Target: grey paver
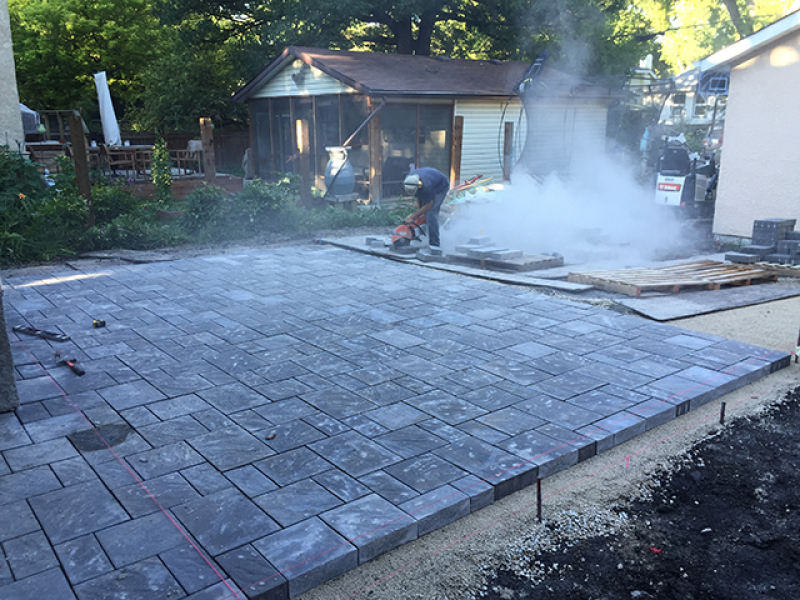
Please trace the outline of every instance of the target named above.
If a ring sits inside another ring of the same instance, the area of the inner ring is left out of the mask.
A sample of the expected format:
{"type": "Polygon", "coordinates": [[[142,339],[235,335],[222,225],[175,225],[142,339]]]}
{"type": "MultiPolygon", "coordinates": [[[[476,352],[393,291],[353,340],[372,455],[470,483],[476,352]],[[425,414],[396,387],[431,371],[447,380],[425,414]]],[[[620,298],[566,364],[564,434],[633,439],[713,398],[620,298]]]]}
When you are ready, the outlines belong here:
{"type": "Polygon", "coordinates": [[[40,531],[35,531],[5,542],[3,546],[10,566],[16,580],[22,579],[49,569],[58,566],[58,561],[44,533],[40,531]]]}
{"type": "Polygon", "coordinates": [[[175,507],[172,511],[189,531],[213,557],[279,530],[279,526],[245,496],[235,489],[225,489],[175,507]]]}
{"type": "Polygon", "coordinates": [[[342,501],[319,484],[311,480],[304,480],[265,494],[254,499],[255,503],[260,507],[273,519],[283,527],[287,527],[336,506],[340,505],[342,501]]]}
{"type": "Polygon", "coordinates": [[[435,455],[427,453],[398,463],[385,468],[385,471],[405,484],[421,493],[426,493],[439,486],[463,477],[468,473],[451,463],[435,455]]]}
{"type": "Polygon", "coordinates": [[[135,454],[127,458],[129,463],[142,478],[149,479],[205,462],[203,457],[184,441],[135,454]]]}
{"type": "Polygon", "coordinates": [[[109,598],[122,597],[128,600],[151,600],[155,598],[179,598],[185,595],[178,583],[161,561],[157,558],[153,557],[77,585],[75,589],[81,600],[105,600],[109,598]]]}
{"type": "Polygon", "coordinates": [[[40,526],[26,502],[8,504],[2,508],[3,517],[0,521],[0,542],[4,542],[35,531],[39,530],[40,526]]]}
{"type": "Polygon", "coordinates": [[[0,451],[27,445],[33,443],[17,417],[13,412],[0,414],[0,451]]]}
{"type": "Polygon", "coordinates": [[[3,452],[4,457],[12,471],[20,471],[62,460],[79,455],[74,448],[65,438],[60,438],[36,444],[11,449],[3,452]]]}
{"type": "Polygon", "coordinates": [[[320,518],[329,525],[358,549],[358,563],[362,564],[375,557],[405,543],[416,539],[418,532],[417,522],[391,503],[377,495],[373,494],[358,499],[348,504],[322,514],[320,518]]]}
{"type": "Polygon", "coordinates": [[[283,600],[289,598],[289,587],[285,577],[281,574],[251,545],[246,545],[219,556],[217,560],[220,564],[231,577],[240,590],[249,598],[260,600],[283,600]]]}
{"type": "Polygon", "coordinates": [[[209,557],[205,556],[200,548],[185,540],[181,544],[158,555],[172,574],[186,591],[190,594],[200,591],[222,581],[221,571],[214,564],[209,557]]]}
{"type": "Polygon", "coordinates": [[[274,490],[279,487],[260,471],[252,465],[247,465],[229,471],[225,473],[226,477],[247,496],[251,498],[261,495],[274,490]]]}
{"type": "Polygon", "coordinates": [[[193,438],[210,433],[205,427],[189,415],[186,415],[165,421],[159,421],[156,417],[156,423],[137,427],[137,429],[147,442],[156,447],[165,445],[179,441],[193,438]]]}
{"type": "Polygon", "coordinates": [[[302,447],[256,462],[255,466],[280,486],[284,486],[325,471],[333,466],[318,454],[306,447],[302,447]]]}
{"type": "Polygon", "coordinates": [[[67,576],[73,585],[83,582],[113,570],[114,568],[94,535],[85,535],[85,536],[74,539],[55,546],[55,550],[67,576]]]}
{"type": "Polygon", "coordinates": [[[127,514],[104,486],[98,481],[91,481],[32,497],[29,501],[34,512],[51,542],[55,544],[85,535],[128,520],[127,514]]]}
{"type": "Polygon", "coordinates": [[[134,518],[189,501],[200,496],[180,473],[170,473],[159,477],[148,480],[145,486],[138,483],[114,489],[114,494],[129,514],[134,518]]]}
{"type": "Polygon", "coordinates": [[[185,542],[185,538],[173,524],[164,512],[160,510],[151,514],[118,524],[97,532],[96,536],[115,568],[121,568],[175,547],[185,542]]]}
{"type": "Polygon", "coordinates": [[[166,420],[201,411],[210,408],[210,405],[198,396],[191,394],[149,404],[148,409],[160,419],[166,420]]]}
{"type": "Polygon", "coordinates": [[[49,467],[39,467],[15,473],[0,476],[0,506],[54,490],[60,489],[61,485],[49,467]]]}
{"type": "Polygon", "coordinates": [[[345,473],[336,469],[330,469],[313,477],[314,481],[320,484],[343,501],[348,502],[365,495],[369,494],[371,490],[345,473]]]}
{"type": "Polygon", "coordinates": [[[60,568],[53,568],[35,576],[29,577],[0,588],[0,597],[10,600],[40,600],[44,598],[57,598],[61,600],[75,600],[75,596],[70,587],[60,568]]]}
{"type": "Polygon", "coordinates": [[[320,519],[315,517],[258,540],[252,544],[288,581],[290,597],[294,597],[357,566],[358,562],[358,550],[343,537],[320,519]]]}
{"type": "Polygon", "coordinates": [[[107,387],[98,391],[105,401],[109,403],[115,410],[120,410],[161,400],[166,399],[165,395],[144,380],[141,380],[123,384],[107,387]]]}
{"type": "Polygon", "coordinates": [[[419,536],[427,534],[469,514],[470,510],[470,497],[451,486],[443,486],[400,505],[399,508],[414,518],[417,522],[419,536]]]}
{"type": "Polygon", "coordinates": [[[197,392],[198,396],[222,412],[227,414],[256,407],[271,402],[268,398],[240,383],[233,383],[220,386],[197,392]]]}
{"type": "Polygon", "coordinates": [[[309,445],[314,452],[350,475],[357,478],[365,474],[382,468],[398,461],[400,457],[378,444],[353,431],[349,431],[309,445]]]}

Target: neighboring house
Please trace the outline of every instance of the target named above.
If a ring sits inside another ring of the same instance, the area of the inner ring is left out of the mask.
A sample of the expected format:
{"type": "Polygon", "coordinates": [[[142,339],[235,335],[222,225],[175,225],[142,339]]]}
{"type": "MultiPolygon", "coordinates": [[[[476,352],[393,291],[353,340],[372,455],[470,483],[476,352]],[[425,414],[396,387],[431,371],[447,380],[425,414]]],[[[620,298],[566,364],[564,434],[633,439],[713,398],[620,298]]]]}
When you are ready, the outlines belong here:
{"type": "Polygon", "coordinates": [[[700,69],[693,69],[671,78],[670,92],[665,102],[660,115],[660,122],[668,127],[673,125],[678,126],[711,127],[712,123],[717,124],[725,119],[727,96],[713,95],[699,91],[698,86],[700,82],[701,73],[700,69]]]}
{"type": "Polygon", "coordinates": [[[800,95],[800,11],[797,11],[697,63],[696,67],[703,71],[730,72],[730,93],[725,124],[724,143],[714,221],[714,233],[720,236],[751,237],[754,220],[769,218],[800,218],[800,112],[797,108],[800,95]]]}
{"type": "Polygon", "coordinates": [[[479,175],[503,180],[504,148],[510,148],[516,159],[527,141],[525,165],[537,175],[555,170],[567,173],[578,151],[604,151],[608,103],[616,96],[603,89],[545,67],[530,103],[527,122],[517,90],[529,65],[525,63],[468,60],[289,47],[234,96],[235,101],[248,103],[251,119],[251,138],[256,174],[267,179],[273,171],[297,172],[297,120],[309,122],[311,173],[317,187],[324,189],[324,172],[329,159],[325,147],[341,145],[385,99],[387,103],[351,143],[350,160],[355,169],[362,196],[377,200],[399,195],[404,177],[412,167],[430,166],[450,175],[453,182],[479,175]]]}
{"type": "Polygon", "coordinates": [[[18,143],[25,143],[15,71],[15,67],[11,37],[8,0],[0,0],[0,146],[6,145],[13,150],[19,150],[18,143]]]}

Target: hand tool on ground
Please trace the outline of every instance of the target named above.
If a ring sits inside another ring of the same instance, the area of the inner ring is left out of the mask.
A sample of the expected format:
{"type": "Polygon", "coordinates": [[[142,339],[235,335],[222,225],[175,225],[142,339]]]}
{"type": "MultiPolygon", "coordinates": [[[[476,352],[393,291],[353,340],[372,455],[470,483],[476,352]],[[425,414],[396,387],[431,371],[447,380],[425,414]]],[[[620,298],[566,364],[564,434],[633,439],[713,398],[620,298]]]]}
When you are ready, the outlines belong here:
{"type": "Polygon", "coordinates": [[[76,364],[76,359],[62,359],[59,351],[57,351],[55,355],[56,361],[56,366],[67,366],[78,376],[83,376],[86,372],[76,364]]]}
{"type": "Polygon", "coordinates": [[[60,333],[37,329],[33,327],[14,326],[13,329],[14,332],[37,337],[54,341],[63,342],[69,341],[69,336],[60,333]]]}

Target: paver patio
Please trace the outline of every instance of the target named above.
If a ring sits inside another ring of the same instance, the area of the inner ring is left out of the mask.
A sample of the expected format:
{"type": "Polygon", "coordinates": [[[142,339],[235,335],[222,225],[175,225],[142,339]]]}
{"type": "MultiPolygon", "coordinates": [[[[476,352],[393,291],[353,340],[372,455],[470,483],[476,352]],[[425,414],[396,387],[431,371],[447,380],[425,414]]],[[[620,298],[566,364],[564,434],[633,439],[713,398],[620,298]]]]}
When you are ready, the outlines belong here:
{"type": "Polygon", "coordinates": [[[10,333],[22,405],[17,412],[0,415],[0,600],[218,599],[291,597],[553,473],[610,448],[789,364],[789,355],[551,297],[521,288],[320,246],[306,246],[15,278],[4,281],[7,326],[26,325],[67,333],[72,341],[60,344],[10,333]],[[83,378],[54,363],[55,349],[87,370],[83,378]],[[93,330],[92,319],[105,319],[107,327],[93,330]]]}

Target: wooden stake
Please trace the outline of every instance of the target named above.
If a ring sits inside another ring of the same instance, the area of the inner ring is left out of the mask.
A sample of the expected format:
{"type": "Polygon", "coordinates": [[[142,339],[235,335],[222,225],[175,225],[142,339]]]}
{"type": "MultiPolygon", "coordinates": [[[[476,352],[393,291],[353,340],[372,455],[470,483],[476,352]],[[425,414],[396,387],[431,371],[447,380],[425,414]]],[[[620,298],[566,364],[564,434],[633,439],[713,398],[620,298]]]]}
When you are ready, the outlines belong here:
{"type": "Polygon", "coordinates": [[[452,130],[451,149],[450,188],[459,185],[461,176],[461,165],[463,134],[463,130],[464,116],[455,116],[452,130]]]}
{"type": "Polygon", "coordinates": [[[214,149],[213,128],[211,118],[201,118],[200,120],[202,147],[203,145],[203,164],[206,182],[213,184],[216,183],[215,158],[214,149]]]}
{"type": "Polygon", "coordinates": [[[92,228],[95,224],[95,220],[92,197],[85,135],[84,134],[82,120],[79,111],[72,111],[68,117],[69,121],[71,150],[76,176],[76,181],[79,193],[85,200],[87,204],[87,228],[92,228]]]}
{"type": "Polygon", "coordinates": [[[503,181],[510,181],[510,175],[512,167],[513,151],[514,127],[513,122],[506,122],[504,125],[504,139],[503,162],[503,181]]]}
{"type": "Polygon", "coordinates": [[[312,197],[311,192],[310,151],[309,126],[308,120],[296,120],[296,137],[299,156],[298,170],[300,177],[300,188],[301,204],[305,206],[310,206],[312,197]]]}

